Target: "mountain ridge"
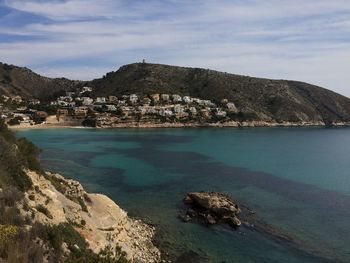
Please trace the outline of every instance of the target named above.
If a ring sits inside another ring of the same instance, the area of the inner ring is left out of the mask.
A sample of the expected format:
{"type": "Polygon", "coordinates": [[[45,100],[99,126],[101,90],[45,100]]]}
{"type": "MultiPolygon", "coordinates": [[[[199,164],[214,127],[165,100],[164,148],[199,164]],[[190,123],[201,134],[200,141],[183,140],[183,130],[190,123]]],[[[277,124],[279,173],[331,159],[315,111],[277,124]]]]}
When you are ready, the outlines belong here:
{"type": "Polygon", "coordinates": [[[147,95],[155,93],[166,93],[184,95],[206,99],[210,99],[218,103],[224,98],[234,102],[244,120],[275,121],[280,122],[285,121],[296,122],[305,121],[330,123],[337,122],[350,122],[350,99],[333,91],[304,82],[289,80],[276,80],[252,77],[199,68],[194,68],[145,63],[135,63],[124,65],[117,70],[108,73],[101,78],[90,81],[74,81],[62,78],[51,78],[43,77],[26,68],[22,68],[0,63],[0,92],[7,94],[12,94],[46,99],[52,97],[57,93],[71,90],[83,85],[93,86],[94,90],[93,96],[106,96],[111,95],[120,96],[135,93],[141,95],[147,95]]]}
{"type": "Polygon", "coordinates": [[[135,63],[123,66],[117,71],[106,74],[103,78],[94,80],[90,82],[95,89],[97,95],[104,95],[109,94],[120,95],[127,93],[140,93],[144,94],[157,93],[175,93],[208,99],[218,102],[223,99],[227,99],[235,103],[243,114],[245,119],[250,119],[268,121],[323,121],[327,123],[338,121],[350,121],[350,99],[334,92],[317,86],[297,81],[264,79],[227,73],[205,69],[180,67],[157,64],[141,63],[135,63]]]}
{"type": "Polygon", "coordinates": [[[64,78],[51,78],[39,75],[28,68],[24,67],[20,67],[0,62],[0,94],[8,95],[19,95],[25,98],[31,98],[46,99],[51,97],[57,92],[63,91],[67,91],[73,88],[81,83],[81,81],[71,80],[64,78]]]}

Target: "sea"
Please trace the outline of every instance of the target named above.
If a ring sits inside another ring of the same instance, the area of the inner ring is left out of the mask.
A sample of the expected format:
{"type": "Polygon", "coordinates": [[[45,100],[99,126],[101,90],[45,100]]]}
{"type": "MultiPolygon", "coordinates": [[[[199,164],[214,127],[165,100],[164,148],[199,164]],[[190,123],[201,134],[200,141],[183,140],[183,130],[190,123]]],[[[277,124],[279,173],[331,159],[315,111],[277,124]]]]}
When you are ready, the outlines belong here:
{"type": "Polygon", "coordinates": [[[45,129],[21,130],[17,132],[17,137],[25,137],[42,149],[41,160],[45,169],[80,181],[87,191],[106,194],[133,217],[141,219],[157,227],[156,242],[166,256],[174,262],[238,262],[295,263],[350,262],[350,128],[310,128],[203,128],[149,129],[45,129]],[[186,223],[179,218],[184,209],[182,200],[189,191],[215,191],[227,194],[237,203],[248,207],[266,224],[282,235],[287,236],[290,240],[281,239],[270,233],[243,226],[237,229],[224,225],[207,226],[195,221],[186,223]]]}

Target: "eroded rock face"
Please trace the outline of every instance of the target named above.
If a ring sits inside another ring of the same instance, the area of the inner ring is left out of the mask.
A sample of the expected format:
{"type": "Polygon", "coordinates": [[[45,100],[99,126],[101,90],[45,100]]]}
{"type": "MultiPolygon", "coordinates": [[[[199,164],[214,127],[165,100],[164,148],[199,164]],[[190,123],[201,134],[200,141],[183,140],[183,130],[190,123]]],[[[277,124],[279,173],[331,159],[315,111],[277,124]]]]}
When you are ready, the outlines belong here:
{"type": "Polygon", "coordinates": [[[102,249],[108,246],[112,247],[116,245],[120,246],[123,251],[127,253],[127,258],[132,262],[153,263],[160,262],[160,252],[157,247],[153,244],[153,238],[155,234],[155,228],[131,217],[112,200],[106,196],[101,194],[91,194],[86,192],[79,182],[70,179],[66,179],[58,174],[46,173],[46,178],[34,172],[28,171],[28,175],[31,179],[34,187],[25,194],[25,199],[29,207],[26,211],[22,210],[23,216],[33,214],[33,220],[46,224],[57,224],[71,222],[75,224],[75,228],[86,240],[93,251],[97,253],[102,249]],[[38,205],[46,208],[39,212],[38,205]],[[56,187],[51,183],[56,181],[56,187]]]}
{"type": "Polygon", "coordinates": [[[209,224],[226,223],[234,227],[238,227],[241,225],[241,221],[237,217],[241,210],[235,202],[228,196],[220,193],[214,192],[190,192],[184,199],[184,203],[190,206],[183,218],[186,222],[194,218],[202,219],[205,223],[209,224]]]}

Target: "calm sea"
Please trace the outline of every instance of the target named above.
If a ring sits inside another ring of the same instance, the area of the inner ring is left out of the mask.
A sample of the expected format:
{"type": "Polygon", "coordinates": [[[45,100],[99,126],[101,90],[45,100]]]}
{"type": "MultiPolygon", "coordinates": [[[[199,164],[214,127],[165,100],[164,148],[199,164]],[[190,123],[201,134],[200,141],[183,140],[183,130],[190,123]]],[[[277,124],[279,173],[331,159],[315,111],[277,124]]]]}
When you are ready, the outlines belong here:
{"type": "Polygon", "coordinates": [[[39,130],[24,130],[18,132],[18,136],[24,136],[43,149],[42,160],[44,167],[80,181],[88,191],[107,194],[131,215],[145,220],[157,226],[160,245],[167,250],[170,256],[182,256],[193,262],[336,262],[350,262],[350,128],[267,128],[229,129],[154,129],[140,130],[132,129],[110,130],[79,129],[39,130]],[[188,191],[213,191],[219,191],[227,194],[239,203],[246,205],[253,209],[262,220],[279,232],[292,238],[295,242],[286,242],[270,235],[242,227],[237,231],[225,226],[208,227],[195,223],[184,223],[177,218],[182,206],[182,199],[188,191]]]}

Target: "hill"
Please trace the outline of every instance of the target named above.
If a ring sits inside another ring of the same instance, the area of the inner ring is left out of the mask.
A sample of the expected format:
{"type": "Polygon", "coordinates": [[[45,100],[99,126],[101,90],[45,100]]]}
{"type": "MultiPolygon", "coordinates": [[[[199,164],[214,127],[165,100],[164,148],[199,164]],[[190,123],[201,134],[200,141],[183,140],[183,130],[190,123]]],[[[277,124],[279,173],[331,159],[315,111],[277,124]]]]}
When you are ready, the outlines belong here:
{"type": "Polygon", "coordinates": [[[304,122],[317,123],[322,122],[329,124],[350,121],[350,99],[334,92],[314,85],[296,81],[263,79],[220,72],[207,69],[179,67],[166,65],[143,63],[136,63],[123,66],[116,71],[108,73],[101,78],[86,82],[69,80],[64,78],[49,78],[41,76],[28,69],[0,63],[0,94],[9,95],[20,95],[26,98],[38,98],[42,100],[47,100],[65,92],[86,85],[94,87],[93,96],[104,96],[113,95],[120,96],[135,93],[139,95],[147,95],[155,93],[166,93],[184,95],[205,99],[209,99],[217,103],[224,99],[234,102],[239,111],[240,120],[251,120],[271,122],[304,122]]]}
{"type": "Polygon", "coordinates": [[[246,119],[269,121],[322,121],[326,123],[350,121],[350,99],[346,97],[326,89],[302,82],[282,80],[274,80],[244,76],[197,68],[189,68],[155,64],[137,63],[121,67],[118,71],[107,73],[103,78],[94,80],[90,83],[95,89],[96,95],[120,95],[134,93],[141,94],[164,93],[173,93],[206,99],[210,99],[217,102],[225,98],[235,103],[246,119]]]}
{"type": "Polygon", "coordinates": [[[80,83],[79,81],[73,81],[63,78],[50,78],[41,76],[35,73],[29,69],[6,64],[0,62],[0,94],[8,95],[19,95],[25,98],[30,98],[47,99],[56,93],[62,93],[62,91],[70,90],[80,83]]]}

